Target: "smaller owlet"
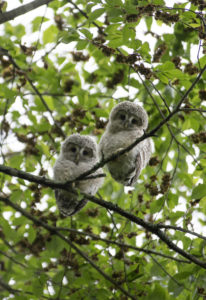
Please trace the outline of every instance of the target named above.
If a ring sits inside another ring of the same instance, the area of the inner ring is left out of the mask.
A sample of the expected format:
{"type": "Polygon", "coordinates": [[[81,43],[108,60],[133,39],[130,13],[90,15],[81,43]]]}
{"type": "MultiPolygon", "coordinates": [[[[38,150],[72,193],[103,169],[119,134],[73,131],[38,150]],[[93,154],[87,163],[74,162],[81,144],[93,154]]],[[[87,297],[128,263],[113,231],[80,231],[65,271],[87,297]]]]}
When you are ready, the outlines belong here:
{"type": "MultiPolygon", "coordinates": [[[[127,147],[137,139],[143,135],[148,125],[148,117],[146,111],[140,106],[132,102],[126,101],[120,103],[113,108],[110,114],[109,120],[105,132],[100,140],[99,149],[100,156],[106,159],[107,157],[116,152],[127,147]]],[[[147,164],[151,155],[151,141],[149,137],[138,144],[128,152],[111,161],[107,165],[108,169],[112,177],[117,181],[126,186],[131,186],[135,184],[142,170],[147,164]]]]}
{"type": "MultiPolygon", "coordinates": [[[[63,143],[61,149],[60,156],[56,161],[53,169],[54,175],[54,180],[60,182],[65,182],[69,180],[73,180],[86,171],[92,168],[98,161],[97,145],[90,136],[82,136],[78,134],[73,134],[66,139],[63,143]]],[[[86,199],[78,200],[78,196],[70,192],[65,190],[57,189],[55,192],[56,201],[59,209],[62,214],[66,216],[70,216],[75,214],[85,206],[88,200],[86,199]]],[[[94,179],[82,180],[75,182],[75,184],[72,184],[72,188],[78,188],[82,192],[92,195],[94,195],[103,183],[103,177],[95,178],[94,179]]],[[[99,168],[96,172],[91,174],[90,176],[94,176],[104,172],[99,168]]]]}

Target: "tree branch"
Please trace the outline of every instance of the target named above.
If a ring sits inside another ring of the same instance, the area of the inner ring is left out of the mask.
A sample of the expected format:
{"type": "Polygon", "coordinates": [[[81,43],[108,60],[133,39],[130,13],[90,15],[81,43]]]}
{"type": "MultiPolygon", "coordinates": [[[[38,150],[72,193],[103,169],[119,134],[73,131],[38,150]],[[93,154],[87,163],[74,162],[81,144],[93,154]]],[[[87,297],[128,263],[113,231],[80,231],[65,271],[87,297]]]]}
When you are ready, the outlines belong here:
{"type": "MultiPolygon", "coordinates": [[[[198,259],[194,256],[185,251],[174,244],[169,238],[166,234],[161,231],[157,224],[153,224],[131,214],[110,202],[95,197],[84,193],[80,193],[87,199],[94,203],[113,211],[117,213],[131,221],[141,226],[152,233],[159,237],[164,243],[168,245],[168,247],[198,265],[206,269],[206,263],[198,259]]],[[[32,175],[25,172],[21,171],[8,167],[0,165],[0,173],[4,170],[6,174],[13,176],[20,177],[17,175],[21,175],[20,179],[21,178],[34,182],[48,186],[54,189],[59,188],[66,190],[72,190],[67,185],[50,180],[43,177],[32,175]]],[[[4,201],[5,197],[0,197],[0,201],[4,201]]],[[[10,202],[14,205],[10,200],[9,204],[10,202]]]]}
{"type": "Polygon", "coordinates": [[[194,236],[196,236],[204,240],[206,240],[206,237],[202,235],[184,228],[177,226],[167,225],[161,224],[156,225],[161,229],[172,229],[178,231],[179,231],[190,234],[194,236]]]}
{"type": "Polygon", "coordinates": [[[7,198],[1,197],[0,195],[0,201],[1,201],[18,211],[27,218],[34,222],[37,226],[40,226],[44,228],[52,234],[56,235],[67,243],[76,252],[90,264],[93,268],[97,270],[97,272],[101,274],[105,279],[114,285],[117,290],[119,290],[128,297],[134,300],[136,300],[136,298],[131,295],[118,284],[98,267],[95,263],[70,240],[60,233],[59,232],[56,228],[45,223],[39,219],[36,218],[27,212],[18,205],[14,203],[7,198]]]}
{"type": "Polygon", "coordinates": [[[187,260],[182,260],[172,256],[164,254],[163,253],[152,250],[134,246],[128,244],[122,243],[115,241],[103,238],[100,237],[100,236],[90,233],[76,230],[76,229],[71,228],[57,227],[56,229],[59,231],[66,231],[80,235],[88,236],[92,238],[93,241],[100,241],[104,242],[108,244],[112,244],[120,247],[123,248],[133,249],[133,250],[146,253],[147,254],[152,254],[166,258],[182,263],[185,263],[190,264],[191,262],[187,260]]]}
{"type": "Polygon", "coordinates": [[[2,24],[6,22],[14,19],[19,16],[24,14],[37,8],[43,5],[48,4],[54,0],[35,0],[27,4],[21,6],[10,11],[6,12],[0,14],[0,24],[2,24]]]}

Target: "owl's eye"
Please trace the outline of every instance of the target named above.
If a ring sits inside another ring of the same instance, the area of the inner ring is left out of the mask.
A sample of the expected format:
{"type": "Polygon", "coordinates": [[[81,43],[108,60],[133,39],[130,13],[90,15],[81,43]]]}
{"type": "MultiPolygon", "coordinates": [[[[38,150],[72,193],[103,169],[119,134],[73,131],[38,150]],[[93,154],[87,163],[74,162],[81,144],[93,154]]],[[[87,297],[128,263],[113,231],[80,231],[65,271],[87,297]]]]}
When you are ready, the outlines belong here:
{"type": "Polygon", "coordinates": [[[135,125],[141,126],[142,125],[142,121],[139,117],[138,119],[136,118],[132,118],[131,122],[134,126],[135,125]]]}
{"type": "Polygon", "coordinates": [[[122,113],[122,115],[121,113],[119,117],[123,122],[126,118],[126,115],[122,113]]]}
{"type": "Polygon", "coordinates": [[[75,148],[77,147],[72,147],[70,148],[71,152],[75,153],[77,149],[75,148]]]}
{"type": "Polygon", "coordinates": [[[84,151],[82,152],[84,156],[86,156],[90,153],[86,150],[82,150],[84,151]]]}
{"type": "Polygon", "coordinates": [[[93,152],[92,149],[87,148],[85,149],[84,149],[81,151],[82,155],[86,157],[87,156],[88,157],[92,157],[93,156],[93,152]]]}

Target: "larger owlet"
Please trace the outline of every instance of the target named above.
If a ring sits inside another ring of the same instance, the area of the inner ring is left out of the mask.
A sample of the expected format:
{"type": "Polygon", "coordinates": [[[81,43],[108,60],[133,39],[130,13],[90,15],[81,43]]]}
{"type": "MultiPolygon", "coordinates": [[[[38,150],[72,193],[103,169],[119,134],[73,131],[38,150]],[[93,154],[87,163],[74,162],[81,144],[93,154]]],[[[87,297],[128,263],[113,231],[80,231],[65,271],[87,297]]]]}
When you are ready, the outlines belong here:
{"type": "MultiPolygon", "coordinates": [[[[138,138],[142,136],[148,125],[148,117],[146,111],[140,106],[134,103],[127,101],[120,103],[113,108],[110,114],[109,121],[105,132],[100,141],[99,148],[100,156],[106,159],[108,157],[119,150],[126,148],[138,138]]],[[[135,184],[142,170],[147,164],[151,155],[151,140],[147,138],[135,146],[133,149],[107,164],[109,171],[114,179],[126,186],[131,186],[135,184]]]]}
{"type": "MultiPolygon", "coordinates": [[[[86,171],[92,168],[98,161],[97,144],[88,136],[82,136],[78,134],[73,134],[66,139],[62,145],[60,155],[58,159],[56,160],[53,171],[54,171],[54,180],[60,182],[65,182],[69,180],[73,180],[86,171]]],[[[86,204],[88,200],[86,199],[78,200],[78,196],[71,192],[64,190],[58,189],[54,191],[58,207],[61,213],[66,216],[70,216],[76,213],[83,208],[86,204]]],[[[94,195],[103,182],[103,177],[93,179],[83,180],[78,181],[71,186],[78,188],[82,192],[92,195],[94,195]]],[[[94,176],[98,174],[103,173],[101,169],[98,169],[96,172],[91,174],[90,176],[94,176]]]]}

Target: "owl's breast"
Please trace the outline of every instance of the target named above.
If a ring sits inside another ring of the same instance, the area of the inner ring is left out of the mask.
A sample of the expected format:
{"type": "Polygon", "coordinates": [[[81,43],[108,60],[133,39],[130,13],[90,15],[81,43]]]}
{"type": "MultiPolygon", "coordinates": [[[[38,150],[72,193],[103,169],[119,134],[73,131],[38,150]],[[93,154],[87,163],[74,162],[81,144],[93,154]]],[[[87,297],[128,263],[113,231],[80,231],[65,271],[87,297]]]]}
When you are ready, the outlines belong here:
{"type": "Polygon", "coordinates": [[[134,150],[131,150],[131,151],[120,156],[114,160],[108,163],[107,166],[112,177],[117,181],[125,185],[129,185],[130,180],[135,174],[135,160],[136,158],[134,150]]]}
{"type": "Polygon", "coordinates": [[[108,132],[104,135],[102,140],[101,143],[101,148],[100,146],[103,156],[104,154],[104,158],[106,158],[112,154],[117,152],[118,150],[123,149],[127,147],[132,144],[135,140],[143,134],[144,133],[136,130],[134,131],[123,131],[112,134],[108,133],[108,132]]]}

